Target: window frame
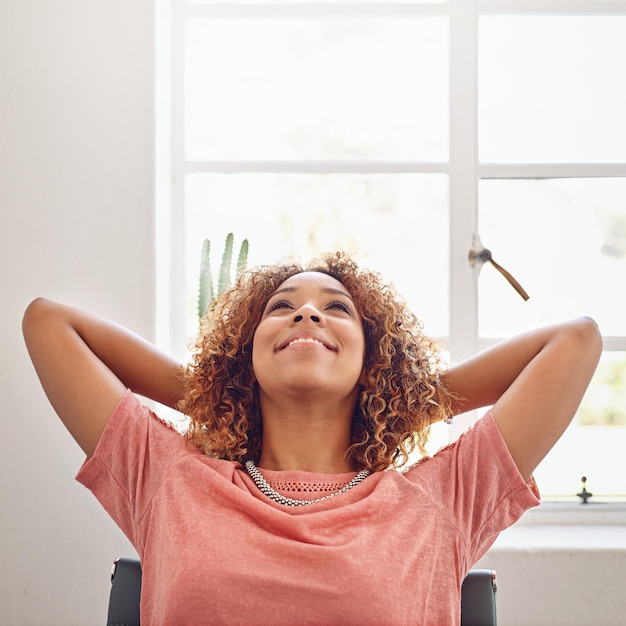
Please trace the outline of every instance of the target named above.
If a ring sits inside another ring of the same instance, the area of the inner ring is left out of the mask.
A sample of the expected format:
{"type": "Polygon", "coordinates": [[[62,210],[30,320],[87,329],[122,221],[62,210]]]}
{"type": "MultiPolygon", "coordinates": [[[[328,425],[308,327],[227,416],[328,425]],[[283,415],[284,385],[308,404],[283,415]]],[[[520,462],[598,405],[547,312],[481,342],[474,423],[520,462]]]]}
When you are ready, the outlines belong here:
{"type": "MultiPolygon", "coordinates": [[[[157,113],[162,131],[157,137],[157,207],[157,269],[160,279],[157,295],[158,344],[184,359],[185,333],[185,276],[184,255],[176,252],[185,248],[185,179],[189,174],[234,172],[359,173],[435,173],[447,175],[449,181],[450,249],[449,335],[445,339],[457,359],[465,359],[497,342],[502,338],[480,338],[479,333],[478,306],[478,276],[480,268],[469,263],[469,252],[478,229],[478,190],[482,179],[518,179],[626,177],[626,163],[483,163],[479,161],[478,140],[478,36],[481,16],[527,15],[588,16],[626,15],[626,0],[458,0],[429,4],[352,2],[331,4],[322,2],[243,4],[196,4],[183,0],[157,0],[157,50],[169,50],[157,57],[157,113]],[[447,162],[379,161],[186,161],[184,150],[184,27],[188,19],[218,17],[337,16],[354,15],[446,16],[449,22],[449,153],[447,162]]],[[[626,351],[626,336],[604,337],[604,351],[626,351]]],[[[456,437],[476,418],[468,414],[451,428],[451,437],[456,437]]]]}

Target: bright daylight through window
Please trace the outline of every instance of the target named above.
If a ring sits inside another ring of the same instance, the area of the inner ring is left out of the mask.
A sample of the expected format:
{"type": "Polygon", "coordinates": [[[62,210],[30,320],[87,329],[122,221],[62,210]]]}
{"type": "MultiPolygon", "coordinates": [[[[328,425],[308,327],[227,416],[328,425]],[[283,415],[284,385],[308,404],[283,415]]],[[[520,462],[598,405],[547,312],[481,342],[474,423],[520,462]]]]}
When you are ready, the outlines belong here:
{"type": "MultiPolygon", "coordinates": [[[[576,2],[578,13],[568,12],[567,3],[545,1],[546,11],[533,14],[524,0],[375,3],[353,1],[245,3],[172,0],[172,40],[174,180],[173,342],[186,345],[197,329],[196,290],[202,239],[211,239],[217,262],[227,233],[250,242],[249,266],[290,255],[306,260],[322,251],[345,249],[395,282],[429,332],[445,342],[455,360],[526,329],[584,313],[596,318],[605,337],[605,351],[593,382],[570,430],[536,472],[546,498],[576,495],[584,474],[597,499],[626,498],[626,296],[626,82],[621,78],[626,64],[626,3],[576,2]],[[471,268],[468,257],[475,234],[531,295],[526,303],[490,264],[471,268]]],[[[451,435],[443,425],[434,432],[434,447],[451,435]]]]}

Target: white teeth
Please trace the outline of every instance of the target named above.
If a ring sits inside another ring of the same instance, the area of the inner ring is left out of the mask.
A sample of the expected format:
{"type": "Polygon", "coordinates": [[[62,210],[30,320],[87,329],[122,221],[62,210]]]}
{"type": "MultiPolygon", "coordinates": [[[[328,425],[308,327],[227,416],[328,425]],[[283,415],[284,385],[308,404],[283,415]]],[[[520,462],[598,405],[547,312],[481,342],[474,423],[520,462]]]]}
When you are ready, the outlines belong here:
{"type": "Polygon", "coordinates": [[[291,341],[288,345],[290,346],[296,343],[315,343],[320,345],[323,347],[325,347],[323,343],[316,339],[309,337],[301,337],[291,341]]]}

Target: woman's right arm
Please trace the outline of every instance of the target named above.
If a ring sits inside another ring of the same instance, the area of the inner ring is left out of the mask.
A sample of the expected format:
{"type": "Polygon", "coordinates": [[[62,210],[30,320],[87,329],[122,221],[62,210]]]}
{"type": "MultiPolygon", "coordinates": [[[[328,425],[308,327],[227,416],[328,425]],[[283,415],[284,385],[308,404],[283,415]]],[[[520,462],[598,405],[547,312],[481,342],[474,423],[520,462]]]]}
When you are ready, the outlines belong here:
{"type": "Polygon", "coordinates": [[[30,356],[45,392],[53,407],[65,425],[87,455],[91,456],[94,452],[102,432],[113,410],[127,389],[176,409],[182,393],[180,364],[145,340],[120,326],[75,308],[39,298],[33,301],[26,310],[23,320],[23,333],[30,356]]]}

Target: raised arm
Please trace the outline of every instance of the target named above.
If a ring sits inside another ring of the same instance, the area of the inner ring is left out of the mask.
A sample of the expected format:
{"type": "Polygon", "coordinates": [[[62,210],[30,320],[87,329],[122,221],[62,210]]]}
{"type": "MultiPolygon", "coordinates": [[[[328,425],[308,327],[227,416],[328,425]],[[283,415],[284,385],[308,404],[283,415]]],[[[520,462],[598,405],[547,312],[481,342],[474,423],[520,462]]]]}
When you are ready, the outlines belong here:
{"type": "Polygon", "coordinates": [[[493,404],[493,416],[522,475],[527,479],[563,433],[574,416],[597,365],[602,348],[602,339],[596,324],[592,319],[584,317],[572,321],[535,330],[502,342],[490,349],[450,369],[444,376],[444,384],[459,397],[457,413],[493,404]]]}
{"type": "Polygon", "coordinates": [[[77,309],[42,299],[31,302],[24,315],[23,331],[28,350],[44,390],[57,414],[87,455],[92,455],[110,415],[127,388],[142,395],[175,408],[181,396],[180,365],[146,341],[122,327],[77,309]]]}

